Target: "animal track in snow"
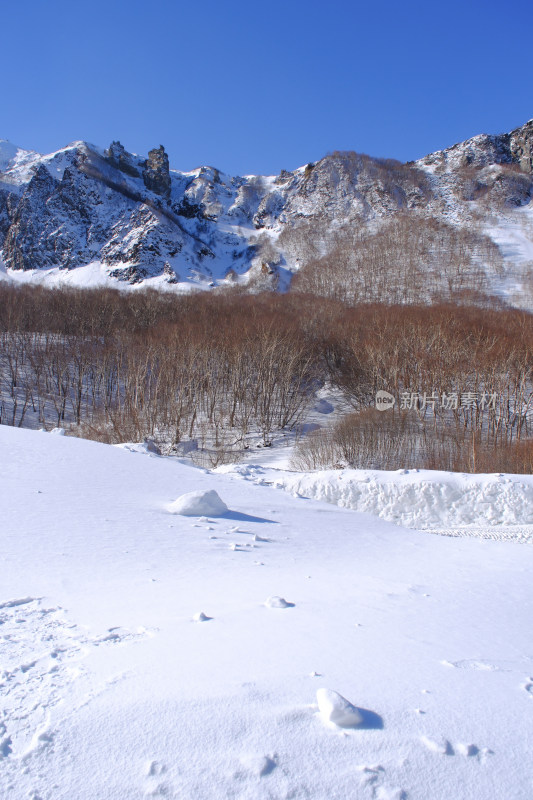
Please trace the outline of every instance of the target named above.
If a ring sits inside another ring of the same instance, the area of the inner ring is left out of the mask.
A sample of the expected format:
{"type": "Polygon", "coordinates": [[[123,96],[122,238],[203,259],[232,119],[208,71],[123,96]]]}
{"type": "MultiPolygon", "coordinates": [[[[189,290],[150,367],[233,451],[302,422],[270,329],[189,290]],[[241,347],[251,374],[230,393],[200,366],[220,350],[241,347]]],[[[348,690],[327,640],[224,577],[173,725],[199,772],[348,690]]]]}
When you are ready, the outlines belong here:
{"type": "Polygon", "coordinates": [[[441,661],[442,665],[454,668],[466,670],[489,671],[503,671],[501,668],[488,661],[477,659],[465,659],[453,662],[446,660],[441,661]]]}
{"type": "Polygon", "coordinates": [[[432,752],[443,755],[453,755],[456,753],[448,740],[444,738],[432,739],[422,735],[421,740],[425,747],[432,752]]]}
{"type": "Polygon", "coordinates": [[[97,646],[113,644],[118,645],[144,638],[148,636],[153,636],[154,632],[150,630],[140,627],[134,632],[128,630],[120,627],[112,627],[104,634],[87,640],[87,643],[97,646]]]}
{"type": "Polygon", "coordinates": [[[264,604],[267,608],[279,609],[284,609],[294,607],[296,603],[289,602],[282,597],[276,595],[268,597],[264,604]]]}
{"type": "Polygon", "coordinates": [[[428,750],[441,755],[453,756],[458,755],[469,758],[474,758],[480,761],[484,762],[488,755],[492,755],[493,751],[486,747],[482,748],[473,743],[458,742],[454,747],[445,737],[433,739],[422,735],[421,740],[428,750]]]}
{"type": "Polygon", "coordinates": [[[162,798],[170,796],[174,796],[170,784],[164,779],[168,769],[165,764],[156,760],[150,760],[147,764],[145,771],[146,780],[145,783],[144,798],[162,798]]]}
{"type": "MultiPolygon", "coordinates": [[[[271,774],[276,769],[278,756],[276,753],[269,755],[249,755],[241,757],[240,761],[246,773],[250,774],[260,779],[271,774]]],[[[233,777],[245,777],[240,771],[233,777]]]]}
{"type": "Polygon", "coordinates": [[[76,636],[76,627],[67,621],[59,608],[44,607],[38,597],[4,602],[0,606],[0,651],[2,655],[2,668],[0,672],[0,690],[2,694],[5,717],[0,729],[3,729],[1,749],[4,757],[12,757],[25,755],[35,749],[50,743],[51,737],[47,734],[49,710],[61,701],[63,692],[81,670],[73,670],[71,664],[82,658],[85,653],[83,643],[76,636]]]}
{"type": "Polygon", "coordinates": [[[479,748],[475,744],[459,743],[456,746],[456,751],[457,753],[466,757],[470,757],[477,756],[480,752],[479,748]]]}
{"type": "Polygon", "coordinates": [[[141,628],[135,634],[121,628],[110,628],[104,636],[89,637],[83,629],[70,621],[61,607],[47,606],[41,598],[21,598],[0,603],[0,692],[3,701],[0,713],[0,758],[23,758],[31,753],[53,745],[54,733],[50,728],[50,711],[64,699],[74,681],[89,675],[82,663],[94,646],[114,645],[152,634],[141,628]]]}
{"type": "Polygon", "coordinates": [[[166,772],[166,766],[160,762],[152,760],[148,762],[146,773],[147,777],[159,776],[166,772]]]}
{"type": "Polygon", "coordinates": [[[532,700],[533,698],[533,677],[528,677],[526,681],[522,684],[522,687],[527,694],[529,695],[532,700]]]}
{"type": "Polygon", "coordinates": [[[400,787],[391,786],[385,783],[386,770],[381,764],[371,766],[363,765],[356,767],[358,772],[362,773],[361,783],[360,781],[361,788],[369,790],[372,800],[407,800],[407,793],[400,787]]]}

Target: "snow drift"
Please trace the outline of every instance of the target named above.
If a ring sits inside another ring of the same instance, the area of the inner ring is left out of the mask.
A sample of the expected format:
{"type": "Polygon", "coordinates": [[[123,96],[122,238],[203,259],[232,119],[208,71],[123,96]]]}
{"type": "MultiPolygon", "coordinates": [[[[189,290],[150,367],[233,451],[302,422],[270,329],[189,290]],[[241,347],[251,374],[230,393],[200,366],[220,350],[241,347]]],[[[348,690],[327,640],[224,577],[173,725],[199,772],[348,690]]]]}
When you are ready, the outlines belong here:
{"type": "Polygon", "coordinates": [[[281,488],[297,497],[305,497],[368,513],[409,528],[437,530],[441,529],[533,525],[533,476],[497,474],[488,475],[455,473],[425,470],[410,470],[386,471],[346,469],[300,473],[248,465],[232,465],[218,468],[218,472],[235,474],[259,484],[281,488]]]}

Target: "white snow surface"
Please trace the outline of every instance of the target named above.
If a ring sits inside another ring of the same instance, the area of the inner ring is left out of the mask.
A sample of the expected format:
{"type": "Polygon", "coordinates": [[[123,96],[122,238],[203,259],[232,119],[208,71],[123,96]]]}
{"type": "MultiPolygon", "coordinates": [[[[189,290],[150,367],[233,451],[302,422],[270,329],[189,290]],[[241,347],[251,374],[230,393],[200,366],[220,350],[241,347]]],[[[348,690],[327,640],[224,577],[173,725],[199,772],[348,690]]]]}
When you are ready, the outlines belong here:
{"type": "MultiPolygon", "coordinates": [[[[12,800],[137,800],[152,798],[188,800],[349,800],[487,800],[532,798],[531,745],[533,738],[533,642],[531,637],[533,549],[519,543],[443,537],[406,529],[367,514],[298,497],[227,474],[207,473],[175,460],[72,438],[0,426],[2,517],[0,527],[0,797],[12,800]],[[168,513],[168,504],[181,493],[215,490],[231,509],[222,517],[188,518],[168,513]],[[347,728],[331,725],[318,710],[317,693],[333,710],[344,702],[360,713],[363,723],[347,728]],[[284,612],[265,608],[265,597],[287,597],[293,606],[284,612]]],[[[421,475],[408,473],[401,479],[421,490],[421,475]]]]}

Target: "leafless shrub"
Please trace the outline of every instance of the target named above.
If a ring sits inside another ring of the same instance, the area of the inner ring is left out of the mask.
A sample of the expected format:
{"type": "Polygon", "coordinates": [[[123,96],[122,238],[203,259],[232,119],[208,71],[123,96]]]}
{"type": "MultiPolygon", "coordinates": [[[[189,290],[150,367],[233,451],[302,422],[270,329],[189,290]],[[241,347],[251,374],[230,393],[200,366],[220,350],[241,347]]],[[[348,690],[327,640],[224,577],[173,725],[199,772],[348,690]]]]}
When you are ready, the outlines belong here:
{"type": "Polygon", "coordinates": [[[505,443],[484,440],[480,432],[452,424],[435,425],[419,418],[413,413],[400,415],[370,410],[359,414],[352,414],[345,417],[331,429],[312,432],[297,443],[291,461],[291,469],[303,471],[349,467],[363,469],[395,470],[402,468],[414,469],[419,468],[459,472],[482,473],[502,472],[531,474],[533,470],[533,440],[517,440],[505,443]]]}

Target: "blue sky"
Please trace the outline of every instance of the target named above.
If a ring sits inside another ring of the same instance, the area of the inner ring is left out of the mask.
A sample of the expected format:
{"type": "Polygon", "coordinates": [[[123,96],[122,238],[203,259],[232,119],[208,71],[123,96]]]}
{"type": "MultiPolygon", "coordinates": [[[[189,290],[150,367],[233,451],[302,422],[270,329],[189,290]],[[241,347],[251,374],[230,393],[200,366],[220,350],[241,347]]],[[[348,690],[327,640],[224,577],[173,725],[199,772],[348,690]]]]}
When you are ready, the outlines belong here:
{"type": "Polygon", "coordinates": [[[180,0],[66,2],[62,0],[6,2],[0,11],[3,76],[0,100],[0,136],[27,148],[50,152],[78,138],[103,146],[117,138],[131,151],[146,154],[151,147],[164,144],[173,168],[185,170],[208,163],[232,174],[271,174],[316,160],[337,148],[408,161],[481,132],[496,133],[512,129],[533,116],[530,66],[533,7],[531,0],[508,3],[486,1],[460,2],[313,2],[264,0],[260,3],[180,0]]]}

